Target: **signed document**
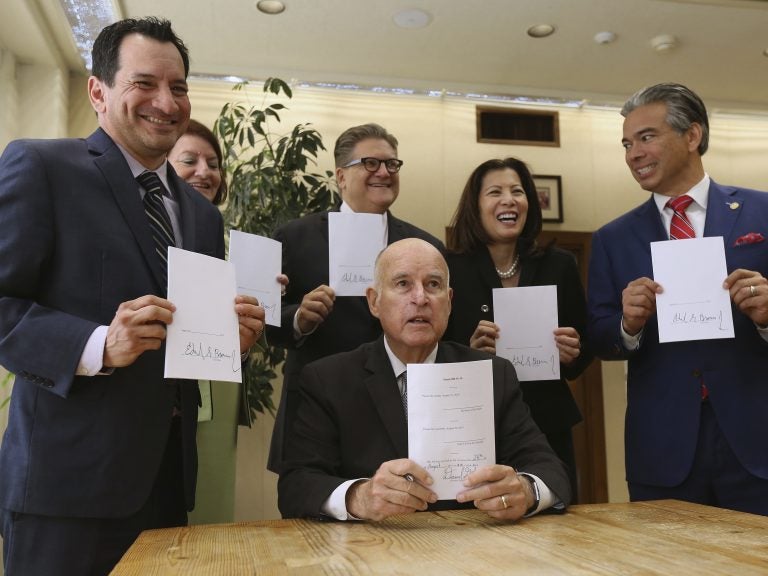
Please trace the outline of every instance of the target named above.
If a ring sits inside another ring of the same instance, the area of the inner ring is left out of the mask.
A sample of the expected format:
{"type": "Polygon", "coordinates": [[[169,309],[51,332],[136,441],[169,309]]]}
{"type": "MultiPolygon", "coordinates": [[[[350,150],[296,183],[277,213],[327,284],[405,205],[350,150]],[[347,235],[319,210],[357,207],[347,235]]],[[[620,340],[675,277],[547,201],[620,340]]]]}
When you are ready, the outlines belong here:
{"type": "Polygon", "coordinates": [[[276,280],[281,271],[282,261],[282,246],[280,242],[261,236],[234,230],[230,230],[229,261],[235,266],[237,287],[237,294],[254,296],[265,310],[265,320],[268,325],[281,326],[281,284],[276,280]]]}
{"type": "Polygon", "coordinates": [[[364,296],[366,288],[373,284],[373,275],[375,259],[386,246],[384,236],[385,232],[384,219],[380,214],[330,212],[328,216],[329,234],[329,284],[338,296],[364,296]]]}
{"type": "Polygon", "coordinates": [[[431,488],[437,494],[439,499],[454,499],[458,493],[464,490],[463,481],[466,476],[482,466],[495,464],[495,438],[492,365],[491,360],[460,363],[407,364],[409,458],[425,468],[435,480],[431,488]]]}
{"type": "Polygon", "coordinates": [[[550,285],[493,289],[494,321],[500,328],[500,337],[496,342],[496,354],[513,362],[519,381],[555,380],[560,378],[559,352],[556,345],[554,331],[558,326],[557,295],[557,286],[550,285]]]}
{"type": "Polygon", "coordinates": [[[167,328],[165,367],[164,377],[172,378],[202,379],[241,382],[241,368],[238,318],[235,309],[236,286],[234,265],[229,262],[177,248],[168,247],[168,298],[176,307],[172,322],[167,328]]]}
{"type": "Polygon", "coordinates": [[[730,296],[722,284],[728,274],[726,266],[723,237],[703,237],[691,239],[651,242],[651,250],[654,278],[663,288],[663,293],[656,296],[656,307],[660,342],[731,338],[735,337],[730,296]]]}

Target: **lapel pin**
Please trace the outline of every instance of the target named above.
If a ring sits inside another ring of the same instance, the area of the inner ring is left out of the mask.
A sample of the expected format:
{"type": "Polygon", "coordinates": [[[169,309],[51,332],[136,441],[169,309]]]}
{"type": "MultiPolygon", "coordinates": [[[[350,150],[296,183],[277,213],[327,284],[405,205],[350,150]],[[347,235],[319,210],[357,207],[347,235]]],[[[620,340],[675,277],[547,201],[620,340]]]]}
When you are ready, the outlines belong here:
{"type": "Polygon", "coordinates": [[[730,209],[733,210],[737,210],[740,206],[741,205],[737,202],[731,202],[729,205],[730,209]]]}

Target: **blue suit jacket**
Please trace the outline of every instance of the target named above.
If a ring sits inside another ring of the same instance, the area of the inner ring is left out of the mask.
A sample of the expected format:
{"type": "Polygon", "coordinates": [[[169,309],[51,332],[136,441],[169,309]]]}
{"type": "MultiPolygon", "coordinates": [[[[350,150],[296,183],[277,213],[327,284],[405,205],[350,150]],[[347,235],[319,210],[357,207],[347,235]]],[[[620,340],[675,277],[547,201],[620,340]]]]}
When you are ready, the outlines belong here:
{"type": "MultiPolygon", "coordinates": [[[[0,450],[0,506],[17,511],[45,515],[104,517],[118,517],[132,514],[146,501],[158,470],[169,429],[173,400],[163,379],[164,350],[144,352],[131,366],[116,369],[110,376],[74,377],[85,343],[97,325],[110,325],[120,303],[143,295],[164,293],[152,238],[137,185],[120,150],[101,129],[86,139],[12,141],[0,160],[0,364],[16,374],[7,429],[0,450]]],[[[219,213],[198,193],[180,180],[169,166],[169,182],[179,201],[183,248],[223,258],[223,225],[219,213]]],[[[193,504],[196,461],[194,438],[197,394],[195,382],[181,383],[185,448],[185,491],[188,507],[193,504]]]]}
{"type": "MultiPolygon", "coordinates": [[[[708,387],[710,400],[723,433],[740,462],[754,475],[768,479],[768,450],[764,447],[768,433],[768,345],[760,336],[749,318],[733,306],[735,338],[659,344],[656,316],[646,323],[639,349],[634,352],[626,351],[621,340],[622,291],[630,281],[644,276],[653,278],[650,243],[668,239],[652,197],[647,202],[601,228],[593,236],[588,289],[588,337],[595,353],[606,360],[629,359],[625,437],[627,481],[660,486],[674,486],[683,481],[690,471],[697,442],[701,401],[700,386],[702,382],[708,387]]],[[[759,232],[768,237],[768,193],[718,185],[712,181],[710,185],[704,236],[723,236],[728,273],[740,268],[757,271],[768,277],[768,244],[759,243],[735,246],[736,239],[750,232],[759,232]]]]}

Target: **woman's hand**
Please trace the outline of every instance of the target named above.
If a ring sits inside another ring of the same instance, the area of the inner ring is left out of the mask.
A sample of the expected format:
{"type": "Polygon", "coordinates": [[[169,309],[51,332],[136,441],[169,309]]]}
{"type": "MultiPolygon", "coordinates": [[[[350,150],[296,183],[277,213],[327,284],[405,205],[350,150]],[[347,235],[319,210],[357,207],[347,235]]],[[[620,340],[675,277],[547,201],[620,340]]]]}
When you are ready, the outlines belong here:
{"type": "Polygon", "coordinates": [[[500,331],[498,325],[490,321],[485,320],[481,320],[471,337],[469,344],[471,348],[485,351],[494,354],[496,353],[495,342],[498,339],[500,331]]]}

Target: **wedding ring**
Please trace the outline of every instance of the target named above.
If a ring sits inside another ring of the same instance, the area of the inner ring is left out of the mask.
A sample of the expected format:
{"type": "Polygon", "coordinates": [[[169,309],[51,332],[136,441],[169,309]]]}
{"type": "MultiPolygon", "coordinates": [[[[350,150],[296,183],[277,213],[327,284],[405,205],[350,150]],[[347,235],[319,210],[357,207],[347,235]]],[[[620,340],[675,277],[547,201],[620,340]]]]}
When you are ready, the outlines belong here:
{"type": "Polygon", "coordinates": [[[505,510],[506,508],[507,510],[508,506],[506,499],[506,495],[501,495],[500,498],[504,507],[505,510]]]}
{"type": "Polygon", "coordinates": [[[757,292],[756,289],[754,285],[750,285],[750,296],[754,297],[755,296],[757,292]]]}

